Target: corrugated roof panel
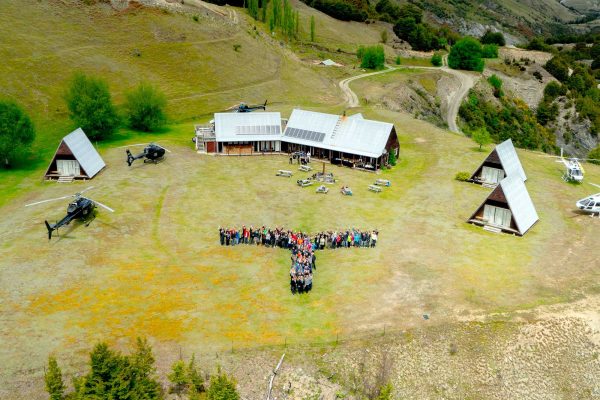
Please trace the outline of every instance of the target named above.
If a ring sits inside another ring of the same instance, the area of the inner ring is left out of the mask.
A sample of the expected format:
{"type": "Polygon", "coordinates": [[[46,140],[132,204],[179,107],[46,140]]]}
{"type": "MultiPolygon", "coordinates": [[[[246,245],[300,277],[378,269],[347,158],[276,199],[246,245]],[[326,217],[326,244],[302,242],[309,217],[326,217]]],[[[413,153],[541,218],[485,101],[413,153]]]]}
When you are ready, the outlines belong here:
{"type": "Polygon", "coordinates": [[[538,215],[524,183],[520,176],[515,175],[505,177],[500,183],[500,185],[507,200],[514,219],[519,231],[523,236],[539,219],[538,215]]]}
{"type": "Polygon", "coordinates": [[[220,142],[237,141],[269,141],[281,139],[281,117],[279,112],[257,112],[237,113],[217,113],[214,115],[216,140],[220,142]]]}
{"type": "Polygon", "coordinates": [[[525,182],[527,178],[516,151],[511,139],[508,139],[495,147],[504,169],[507,176],[517,175],[525,182]]]}
{"type": "Polygon", "coordinates": [[[284,133],[287,141],[308,146],[315,146],[315,141],[320,142],[319,147],[342,152],[376,158],[382,155],[393,128],[393,124],[365,119],[359,113],[349,117],[341,117],[337,115],[294,109],[291,115],[284,133]],[[311,135],[307,137],[306,132],[318,132],[318,136],[311,135]]]}
{"type": "Polygon", "coordinates": [[[96,175],[99,171],[103,169],[106,165],[82,129],[79,128],[63,138],[63,140],[67,145],[83,169],[90,178],[96,175]]]}

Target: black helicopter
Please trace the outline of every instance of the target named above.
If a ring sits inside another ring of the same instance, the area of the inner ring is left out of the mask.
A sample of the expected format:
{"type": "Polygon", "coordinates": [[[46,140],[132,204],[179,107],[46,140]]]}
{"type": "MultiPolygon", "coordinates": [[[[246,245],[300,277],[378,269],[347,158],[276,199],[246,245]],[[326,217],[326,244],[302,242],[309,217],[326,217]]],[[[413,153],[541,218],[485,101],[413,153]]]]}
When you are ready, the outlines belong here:
{"type": "Polygon", "coordinates": [[[239,112],[240,113],[250,112],[261,109],[266,111],[267,100],[265,100],[264,104],[260,105],[247,105],[246,103],[242,102],[227,109],[227,111],[239,112]]]}
{"type": "Polygon", "coordinates": [[[170,152],[169,150],[155,143],[151,143],[147,145],[143,144],[137,144],[129,146],[124,146],[122,147],[145,146],[144,150],[139,154],[134,156],[129,149],[126,150],[127,158],[127,163],[130,167],[134,161],[138,159],[144,159],[144,163],[150,162],[157,163],[164,159],[165,151],[170,152]]]}
{"type": "Polygon", "coordinates": [[[97,201],[82,196],[83,193],[93,188],[93,186],[78,193],[53,199],[45,200],[29,204],[24,207],[32,206],[52,201],[65,199],[73,197],[75,199],[70,202],[67,208],[67,215],[53,225],[44,220],[48,233],[48,239],[52,239],[52,233],[59,228],[68,224],[75,219],[79,219],[85,222],[87,227],[95,217],[95,210],[96,206],[100,206],[111,212],[115,211],[107,206],[97,201]]]}

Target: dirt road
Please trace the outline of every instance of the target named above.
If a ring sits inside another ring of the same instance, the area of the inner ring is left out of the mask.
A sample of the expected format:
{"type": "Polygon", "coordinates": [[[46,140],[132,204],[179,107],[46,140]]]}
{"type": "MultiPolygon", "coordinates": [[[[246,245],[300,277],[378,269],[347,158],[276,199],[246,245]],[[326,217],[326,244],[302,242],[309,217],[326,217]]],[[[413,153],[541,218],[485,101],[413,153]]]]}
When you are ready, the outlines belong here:
{"type": "Polygon", "coordinates": [[[457,125],[456,121],[461,103],[470,90],[475,84],[480,77],[476,75],[472,75],[462,71],[450,69],[447,65],[447,57],[443,57],[444,65],[440,67],[401,66],[395,67],[391,67],[387,66],[385,70],[369,73],[359,75],[344,79],[339,82],[339,86],[344,94],[347,103],[350,108],[358,107],[359,103],[357,95],[350,89],[349,84],[352,81],[368,77],[393,71],[397,69],[417,69],[440,70],[451,75],[457,79],[460,83],[458,89],[447,94],[448,108],[445,118],[450,131],[460,133],[460,130],[457,125]]]}

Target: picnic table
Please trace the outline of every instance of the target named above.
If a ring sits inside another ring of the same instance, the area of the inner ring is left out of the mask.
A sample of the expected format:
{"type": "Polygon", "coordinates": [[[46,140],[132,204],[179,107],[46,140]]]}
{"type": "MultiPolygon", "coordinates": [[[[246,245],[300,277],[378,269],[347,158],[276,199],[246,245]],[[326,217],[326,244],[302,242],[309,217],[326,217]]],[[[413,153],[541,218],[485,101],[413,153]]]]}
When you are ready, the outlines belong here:
{"type": "Polygon", "coordinates": [[[380,193],[382,190],[383,189],[379,186],[375,185],[369,185],[368,189],[376,193],[380,193]]]}
{"type": "Polygon", "coordinates": [[[306,179],[302,179],[297,181],[298,186],[303,187],[309,186],[313,184],[314,182],[312,180],[306,179]]]}
{"type": "Polygon", "coordinates": [[[344,186],[343,188],[342,186],[341,192],[343,195],[352,196],[353,194],[351,188],[344,186]]]}
{"type": "Polygon", "coordinates": [[[311,167],[307,165],[301,165],[299,168],[299,170],[304,172],[308,172],[312,170],[312,167],[311,167]]]}
{"type": "Polygon", "coordinates": [[[276,176],[286,177],[290,177],[292,176],[292,172],[287,170],[278,170],[276,176]]]}
{"type": "Polygon", "coordinates": [[[323,185],[321,185],[316,189],[316,193],[318,193],[327,194],[329,190],[330,189],[323,185]]]}
{"type": "Polygon", "coordinates": [[[383,179],[378,179],[375,181],[375,185],[380,186],[387,186],[387,187],[391,186],[391,182],[389,180],[383,179]]]}

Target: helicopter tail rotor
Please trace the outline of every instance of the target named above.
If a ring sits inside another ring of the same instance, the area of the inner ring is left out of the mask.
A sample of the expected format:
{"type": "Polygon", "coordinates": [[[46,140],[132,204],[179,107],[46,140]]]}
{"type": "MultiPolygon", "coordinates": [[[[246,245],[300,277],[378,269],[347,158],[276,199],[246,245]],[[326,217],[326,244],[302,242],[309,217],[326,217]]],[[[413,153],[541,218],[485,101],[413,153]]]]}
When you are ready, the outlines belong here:
{"type": "Polygon", "coordinates": [[[131,153],[129,149],[126,150],[127,156],[127,163],[130,167],[135,159],[131,153]]]}
{"type": "Polygon", "coordinates": [[[50,225],[47,221],[44,221],[47,229],[48,231],[48,238],[50,241],[52,237],[52,233],[55,229],[55,227],[54,225],[50,225]]]}

